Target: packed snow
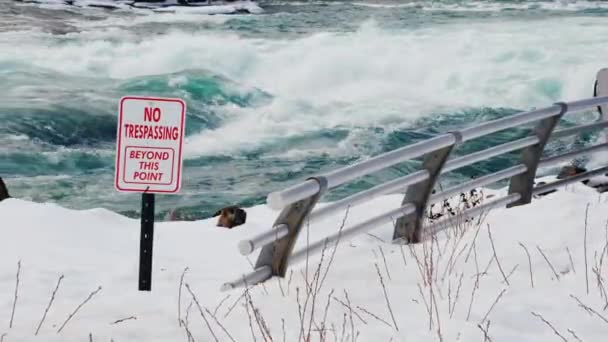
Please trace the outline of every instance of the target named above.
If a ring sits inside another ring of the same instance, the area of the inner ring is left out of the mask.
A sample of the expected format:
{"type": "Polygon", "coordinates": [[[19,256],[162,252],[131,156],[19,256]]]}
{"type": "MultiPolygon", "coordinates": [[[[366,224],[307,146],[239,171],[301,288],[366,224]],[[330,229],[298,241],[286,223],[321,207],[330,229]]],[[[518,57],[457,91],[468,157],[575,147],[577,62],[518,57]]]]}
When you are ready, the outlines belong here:
{"type": "MultiPolygon", "coordinates": [[[[305,262],[291,266],[285,279],[272,279],[245,292],[242,288],[220,293],[221,284],[249,271],[257,255],[246,258],[237,252],[238,241],[269,229],[278,213],[263,206],[248,208],[247,223],[230,230],[215,226],[216,219],[191,222],[162,222],[155,224],[152,292],[137,291],[140,222],[102,209],[75,211],[54,204],[8,199],[0,203],[0,314],[0,335],[4,341],[112,341],[297,341],[301,340],[320,341],[560,341],[604,341],[608,332],[605,258],[608,244],[608,197],[580,183],[536,199],[531,204],[509,209],[496,209],[468,223],[463,222],[437,235],[436,239],[413,246],[391,244],[392,224],[381,226],[350,241],[343,241],[305,262]],[[18,261],[20,266],[17,286],[18,261]]],[[[402,197],[390,194],[308,227],[300,236],[299,247],[336,232],[345,220],[345,227],[398,206],[402,197]]],[[[484,189],[485,196],[499,196],[507,191],[484,189]]]]}

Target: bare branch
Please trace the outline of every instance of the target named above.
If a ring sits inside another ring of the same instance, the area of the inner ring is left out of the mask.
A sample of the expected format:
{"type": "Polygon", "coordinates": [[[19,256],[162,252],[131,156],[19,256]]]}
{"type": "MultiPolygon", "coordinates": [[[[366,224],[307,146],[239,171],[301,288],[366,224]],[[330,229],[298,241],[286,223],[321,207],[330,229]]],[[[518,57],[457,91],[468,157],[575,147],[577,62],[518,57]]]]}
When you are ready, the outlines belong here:
{"type": "Polygon", "coordinates": [[[568,342],[566,338],[559,333],[551,323],[544,319],[541,315],[534,312],[531,312],[531,314],[540,319],[553,330],[554,333],[561,338],[564,342],[568,342]]]}
{"type": "Polygon", "coordinates": [[[183,281],[185,274],[189,268],[187,266],[183,271],[182,275],[181,275],[178,293],[178,322],[181,327],[181,295],[182,291],[183,281]]]}
{"type": "Polygon", "coordinates": [[[9,328],[12,328],[13,324],[15,311],[18,298],[18,293],[20,278],[21,264],[21,260],[19,260],[18,263],[18,268],[16,276],[16,284],[14,296],[14,300],[12,308],[11,317],[10,321],[9,328]]]}
{"type": "Polygon", "coordinates": [[[54,300],[59,287],[61,282],[64,277],[64,275],[60,275],[58,279],[57,285],[52,293],[50,301],[44,312],[43,316],[40,322],[39,323],[35,333],[37,336],[39,332],[43,323],[52,304],[54,300]]]}
{"type": "Polygon", "coordinates": [[[60,333],[66,325],[75,315],[80,309],[80,308],[90,300],[99,292],[100,292],[102,288],[100,285],[98,288],[89,295],[85,301],[80,304],[74,311],[74,312],[70,314],[66,320],[58,330],[57,333],[60,333]]]}
{"type": "Polygon", "coordinates": [[[537,244],[537,248],[538,250],[541,254],[553,272],[557,280],[559,280],[560,279],[558,274],[555,270],[555,269],[547,257],[539,246],[537,244]]]}

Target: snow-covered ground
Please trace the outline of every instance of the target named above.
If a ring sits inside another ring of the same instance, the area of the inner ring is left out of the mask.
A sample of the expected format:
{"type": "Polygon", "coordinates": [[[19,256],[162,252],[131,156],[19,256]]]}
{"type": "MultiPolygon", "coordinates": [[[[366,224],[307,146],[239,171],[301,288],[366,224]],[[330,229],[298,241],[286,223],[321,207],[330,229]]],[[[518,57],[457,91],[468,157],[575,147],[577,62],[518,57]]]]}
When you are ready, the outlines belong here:
{"type": "MultiPolygon", "coordinates": [[[[484,330],[492,341],[604,341],[608,333],[605,256],[608,239],[608,197],[578,183],[518,208],[493,210],[483,221],[457,227],[439,235],[435,241],[410,247],[390,244],[392,225],[382,226],[351,241],[342,241],[337,247],[326,250],[318,273],[320,256],[291,267],[285,280],[273,279],[244,293],[242,289],[220,293],[220,284],[252,269],[247,259],[237,252],[237,241],[268,229],[277,214],[264,206],[248,208],[248,223],[231,230],[215,227],[215,220],[156,223],[155,232],[153,285],[151,292],[138,292],[139,221],[126,218],[105,210],[73,211],[54,205],[11,199],[0,202],[0,332],[5,342],[38,340],[51,341],[188,341],[188,331],[196,341],[299,341],[310,333],[310,341],[484,341],[484,330]],[[60,276],[64,275],[37,337],[36,331],[60,276]],[[57,333],[71,313],[93,293],[91,297],[57,333]],[[18,260],[21,264],[16,305],[15,294],[18,260]],[[12,328],[8,327],[15,304],[12,328]],[[188,325],[180,327],[178,316],[188,325]],[[183,286],[179,282],[186,267],[183,286]],[[495,259],[489,232],[495,246],[495,259]]],[[[399,205],[400,196],[386,196],[350,210],[345,226],[399,205]]],[[[342,215],[309,227],[309,242],[340,229],[342,215]]],[[[305,232],[299,242],[305,244],[308,236],[305,232]]],[[[486,195],[505,192],[486,190],[486,195]]]]}

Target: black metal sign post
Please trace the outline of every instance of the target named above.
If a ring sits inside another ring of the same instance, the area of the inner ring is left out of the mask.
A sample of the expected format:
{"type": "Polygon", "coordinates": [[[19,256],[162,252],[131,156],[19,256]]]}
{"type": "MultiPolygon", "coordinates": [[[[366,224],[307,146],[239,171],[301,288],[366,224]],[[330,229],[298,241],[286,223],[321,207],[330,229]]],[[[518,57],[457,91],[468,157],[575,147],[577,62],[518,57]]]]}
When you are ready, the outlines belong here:
{"type": "Polygon", "coordinates": [[[140,247],[139,279],[139,291],[151,291],[153,243],[155,202],[155,194],[143,192],[142,197],[141,224],[140,247]]]}

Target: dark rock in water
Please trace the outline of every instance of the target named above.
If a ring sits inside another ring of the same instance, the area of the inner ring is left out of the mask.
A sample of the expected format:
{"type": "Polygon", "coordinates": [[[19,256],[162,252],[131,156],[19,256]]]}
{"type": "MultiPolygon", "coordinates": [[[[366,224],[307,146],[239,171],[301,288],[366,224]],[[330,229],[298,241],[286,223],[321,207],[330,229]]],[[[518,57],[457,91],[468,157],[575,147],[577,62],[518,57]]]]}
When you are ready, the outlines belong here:
{"type": "Polygon", "coordinates": [[[219,216],[217,226],[221,227],[232,228],[244,224],[246,221],[247,214],[244,210],[236,206],[230,206],[221,209],[214,214],[213,217],[219,216]]]}
{"type": "Polygon", "coordinates": [[[1,177],[0,178],[0,202],[4,200],[5,199],[10,198],[7,187],[6,186],[1,177]]]}

